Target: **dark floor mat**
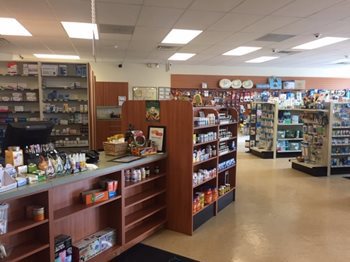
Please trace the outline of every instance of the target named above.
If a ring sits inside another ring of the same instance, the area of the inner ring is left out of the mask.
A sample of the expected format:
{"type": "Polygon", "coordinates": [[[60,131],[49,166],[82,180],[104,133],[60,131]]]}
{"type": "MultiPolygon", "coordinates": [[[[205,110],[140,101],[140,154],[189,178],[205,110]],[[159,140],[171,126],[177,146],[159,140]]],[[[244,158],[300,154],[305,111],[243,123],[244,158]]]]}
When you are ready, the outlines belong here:
{"type": "Polygon", "coordinates": [[[142,244],[137,244],[137,245],[130,249],[125,252],[112,261],[117,262],[170,262],[200,262],[195,260],[194,260],[172,253],[156,248],[142,244]]]}
{"type": "Polygon", "coordinates": [[[343,178],[350,179],[350,176],[343,176],[343,178]]]}

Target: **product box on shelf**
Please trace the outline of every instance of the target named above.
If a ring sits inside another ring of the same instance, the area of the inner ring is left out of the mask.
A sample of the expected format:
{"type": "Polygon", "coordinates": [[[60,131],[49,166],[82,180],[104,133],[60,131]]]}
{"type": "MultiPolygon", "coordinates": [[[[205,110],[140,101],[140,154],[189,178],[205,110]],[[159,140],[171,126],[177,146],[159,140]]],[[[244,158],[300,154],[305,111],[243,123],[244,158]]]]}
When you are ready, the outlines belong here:
{"type": "Polygon", "coordinates": [[[111,228],[107,228],[91,235],[78,242],[73,245],[73,261],[79,262],[88,260],[95,256],[101,252],[115,245],[116,241],[116,231],[111,228]]]}
{"type": "Polygon", "coordinates": [[[100,189],[95,189],[97,190],[93,190],[85,191],[81,193],[83,201],[86,204],[90,204],[104,201],[109,199],[109,195],[108,191],[104,191],[100,189]]]}
{"type": "Polygon", "coordinates": [[[70,262],[73,260],[72,255],[72,241],[70,236],[64,235],[63,234],[56,237],[55,238],[55,262],[70,262]]]}
{"type": "Polygon", "coordinates": [[[44,64],[43,64],[41,68],[42,77],[43,76],[57,76],[58,74],[58,65],[44,64]]]}

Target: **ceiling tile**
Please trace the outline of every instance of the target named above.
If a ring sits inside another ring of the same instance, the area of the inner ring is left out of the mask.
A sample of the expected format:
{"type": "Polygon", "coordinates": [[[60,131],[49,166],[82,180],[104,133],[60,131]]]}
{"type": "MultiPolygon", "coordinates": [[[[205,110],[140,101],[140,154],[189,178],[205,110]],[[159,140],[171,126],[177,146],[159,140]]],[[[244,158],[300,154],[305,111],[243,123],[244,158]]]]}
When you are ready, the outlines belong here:
{"type": "MultiPolygon", "coordinates": [[[[127,40],[131,40],[132,36],[133,35],[121,34],[100,34],[100,39],[105,40],[116,40],[114,41],[120,40],[124,41],[127,40]]],[[[98,39],[97,41],[99,41],[98,39]]]]}
{"type": "Polygon", "coordinates": [[[128,50],[131,51],[139,51],[150,52],[156,50],[157,46],[157,42],[151,42],[139,41],[133,40],[129,43],[128,50]]]}
{"type": "Polygon", "coordinates": [[[187,8],[192,1],[192,0],[154,0],[144,0],[144,5],[147,6],[154,6],[163,7],[180,8],[187,8]]]}
{"type": "Polygon", "coordinates": [[[265,0],[261,1],[251,0],[247,0],[245,1],[244,1],[239,5],[233,9],[233,12],[240,13],[252,14],[263,15],[267,15],[278,9],[283,7],[287,4],[292,2],[295,0],[265,0]]]}
{"type": "Polygon", "coordinates": [[[293,35],[300,34],[311,34],[319,32],[322,32],[324,26],[328,24],[329,22],[330,21],[322,20],[316,20],[308,18],[301,18],[293,23],[283,26],[273,31],[274,33],[289,34],[295,34],[293,35]]]}
{"type": "Polygon", "coordinates": [[[216,43],[220,43],[222,41],[230,35],[226,32],[218,31],[214,31],[206,30],[203,32],[193,40],[189,43],[189,45],[193,44],[196,45],[201,44],[205,44],[212,45],[216,43]]]}
{"type": "Polygon", "coordinates": [[[242,30],[243,28],[248,26],[262,18],[264,18],[262,16],[254,15],[247,15],[236,13],[230,13],[226,15],[216,23],[209,27],[210,30],[223,31],[232,32],[236,32],[242,30]]]}
{"type": "Polygon", "coordinates": [[[162,40],[166,35],[169,31],[169,29],[163,28],[159,28],[147,27],[137,26],[132,37],[133,40],[144,41],[150,41],[161,42],[162,40]]]}
{"type": "Polygon", "coordinates": [[[69,39],[64,38],[50,37],[39,37],[35,39],[37,39],[49,49],[55,52],[66,51],[74,51],[74,48],[72,44],[69,39]]]}
{"type": "Polygon", "coordinates": [[[190,7],[190,9],[197,10],[212,11],[227,12],[238,5],[243,0],[196,0],[190,7]]]}
{"type": "Polygon", "coordinates": [[[54,13],[56,16],[58,21],[81,22],[91,22],[91,3],[90,1],[82,0],[47,0],[50,4],[54,13]]]}
{"type": "Polygon", "coordinates": [[[125,25],[135,25],[142,6],[132,5],[118,4],[114,3],[98,2],[96,7],[97,11],[97,16],[96,20],[97,20],[99,24],[104,24],[125,25]]]}
{"type": "Polygon", "coordinates": [[[253,24],[245,28],[241,31],[246,32],[269,33],[270,32],[275,30],[279,28],[292,23],[298,20],[298,18],[289,17],[273,16],[268,16],[264,18],[253,24]]]}
{"type": "Polygon", "coordinates": [[[319,12],[309,17],[312,19],[323,20],[333,21],[342,19],[350,17],[350,1],[345,1],[340,3],[339,3],[319,12]]]}
{"type": "Polygon", "coordinates": [[[175,23],[184,11],[181,9],[167,8],[157,7],[153,7],[145,6],[147,7],[143,7],[139,17],[139,19],[137,23],[138,26],[152,26],[157,28],[161,27],[166,28],[172,28],[175,23]]]}
{"type": "MultiPolygon", "coordinates": [[[[96,41],[96,46],[99,48],[115,48],[116,45],[117,47],[117,49],[120,50],[124,50],[128,48],[130,41],[131,40],[115,40],[109,39],[107,40],[100,40],[96,41]]],[[[91,44],[90,45],[91,47],[91,44]]]]}
{"type": "Polygon", "coordinates": [[[344,1],[342,0],[316,0],[318,1],[312,0],[297,0],[292,2],[286,6],[274,12],[274,15],[288,16],[299,17],[307,17],[314,14],[335,4],[344,1]]]}
{"type": "MultiPolygon", "coordinates": [[[[48,5],[47,1],[43,0],[32,0],[28,1],[18,0],[12,0],[10,1],[6,1],[6,8],[11,14],[12,12],[13,17],[19,20],[20,21],[23,19],[38,19],[55,20],[55,17],[50,6],[48,5]],[[38,10],[40,10],[40,15],[38,18],[38,10]]],[[[3,4],[2,3],[1,8],[2,10],[3,6],[3,4]]]]}
{"type": "Polygon", "coordinates": [[[52,37],[63,37],[68,39],[68,37],[66,33],[61,24],[57,21],[35,19],[28,20],[26,19],[21,21],[25,24],[26,28],[31,32],[34,37],[45,37],[43,36],[52,37]]]}
{"type": "Polygon", "coordinates": [[[216,22],[226,14],[222,12],[220,12],[200,11],[196,10],[187,10],[180,18],[177,22],[174,27],[176,28],[185,29],[192,29],[203,30],[207,28],[209,26],[216,22]]]}
{"type": "MultiPolygon", "coordinates": [[[[144,1],[145,0],[97,0],[98,4],[100,2],[107,2],[120,3],[132,5],[142,5],[144,1]]],[[[87,0],[85,1],[89,1],[91,0],[87,0]]]]}

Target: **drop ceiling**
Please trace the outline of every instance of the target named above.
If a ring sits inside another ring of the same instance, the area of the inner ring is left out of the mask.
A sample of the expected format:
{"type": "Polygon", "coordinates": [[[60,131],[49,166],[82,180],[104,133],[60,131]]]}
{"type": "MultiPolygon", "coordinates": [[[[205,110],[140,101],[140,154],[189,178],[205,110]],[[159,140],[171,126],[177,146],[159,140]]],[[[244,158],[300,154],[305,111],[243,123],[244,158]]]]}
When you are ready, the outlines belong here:
{"type": "MultiPolygon", "coordinates": [[[[234,66],[251,66],[243,62],[260,56],[278,55],[280,58],[258,65],[273,67],[328,67],[331,62],[341,59],[350,54],[350,40],[344,42],[310,51],[275,53],[271,50],[288,51],[293,47],[316,39],[314,33],[320,33],[324,36],[350,37],[350,0],[96,0],[96,24],[106,25],[115,26],[115,30],[105,30],[96,42],[96,61],[143,63],[165,63],[170,56],[176,52],[196,53],[197,55],[187,61],[175,63],[191,65],[234,66]],[[188,44],[169,50],[158,50],[157,46],[172,28],[203,30],[203,33],[188,44]],[[228,57],[221,54],[242,45],[263,47],[261,50],[241,57],[228,57]],[[258,40],[268,34],[291,35],[284,40],[276,41],[268,36],[268,41],[258,40]],[[126,28],[133,33],[118,32],[117,28],[126,28]]],[[[14,17],[31,32],[34,37],[0,36],[6,40],[0,47],[0,53],[17,55],[19,54],[26,59],[34,59],[32,53],[50,53],[78,55],[84,60],[93,60],[91,40],[69,39],[59,21],[91,22],[91,9],[89,0],[0,0],[0,17],[14,17]]]]}

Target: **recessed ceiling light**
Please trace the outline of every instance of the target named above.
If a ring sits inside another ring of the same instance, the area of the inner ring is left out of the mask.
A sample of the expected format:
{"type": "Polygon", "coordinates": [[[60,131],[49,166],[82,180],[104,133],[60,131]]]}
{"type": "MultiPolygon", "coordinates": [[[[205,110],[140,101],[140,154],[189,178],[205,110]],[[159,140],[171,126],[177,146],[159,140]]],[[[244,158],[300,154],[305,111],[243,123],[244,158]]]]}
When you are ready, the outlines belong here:
{"type": "Polygon", "coordinates": [[[172,29],[168,34],[162,41],[162,43],[169,44],[186,44],[188,43],[196,37],[203,31],[199,30],[195,30],[179,29],[172,29]]]}
{"type": "Polygon", "coordinates": [[[272,56],[262,56],[260,57],[246,61],[246,63],[261,63],[275,59],[279,58],[280,57],[272,56]]]}
{"type": "Polygon", "coordinates": [[[256,47],[244,46],[240,46],[225,53],[222,55],[233,56],[240,56],[262,49],[262,47],[256,47]]]}
{"type": "Polygon", "coordinates": [[[21,36],[32,36],[32,34],[24,28],[25,27],[16,20],[17,19],[11,18],[0,18],[0,35],[4,35],[21,36]]]}
{"type": "Polygon", "coordinates": [[[293,47],[292,49],[300,49],[309,50],[318,48],[329,45],[344,41],[349,39],[350,38],[336,37],[324,37],[304,44],[293,47]]]}
{"type": "Polygon", "coordinates": [[[169,60],[180,61],[184,61],[189,59],[195,55],[194,53],[176,53],[169,58],[167,59],[169,60]]]}
{"type": "Polygon", "coordinates": [[[93,39],[94,37],[97,41],[99,38],[97,26],[96,24],[89,23],[69,22],[61,22],[65,30],[70,38],[89,39],[93,39]]]}
{"type": "Polygon", "coordinates": [[[60,59],[75,60],[79,60],[80,58],[79,56],[75,55],[67,55],[51,54],[33,54],[34,56],[38,58],[55,59],[60,59]]]}

